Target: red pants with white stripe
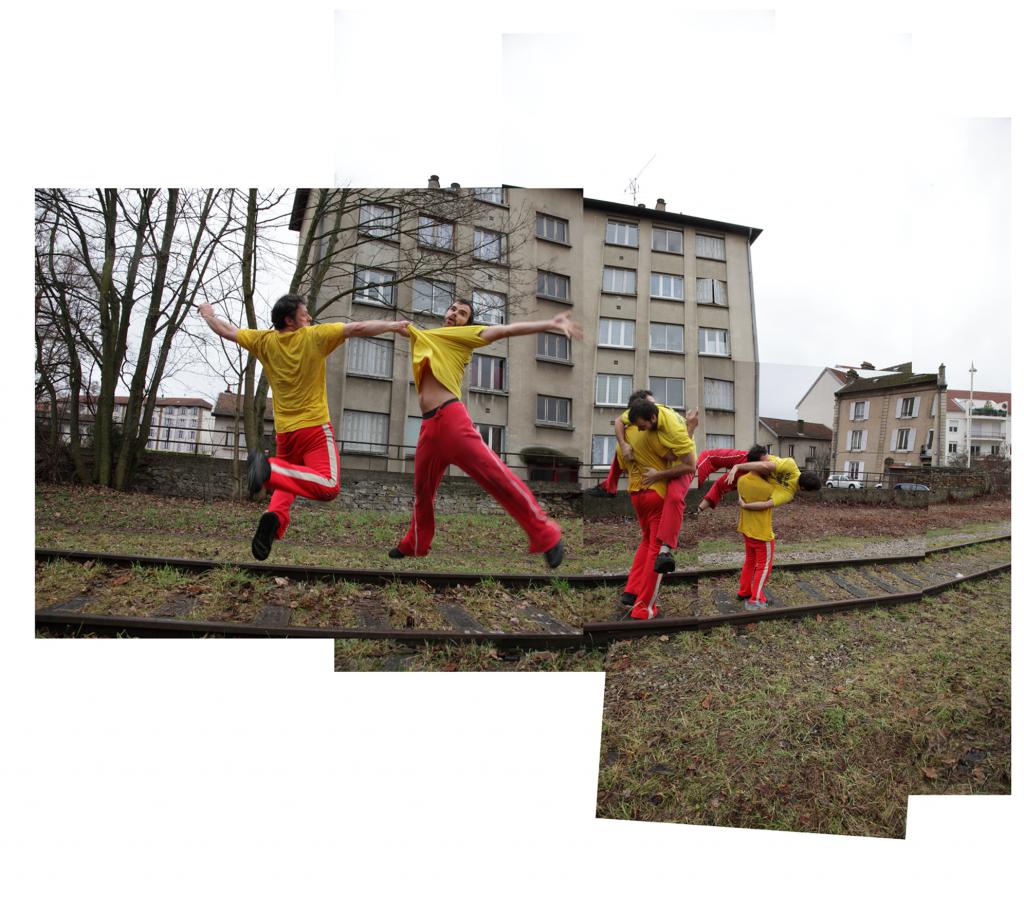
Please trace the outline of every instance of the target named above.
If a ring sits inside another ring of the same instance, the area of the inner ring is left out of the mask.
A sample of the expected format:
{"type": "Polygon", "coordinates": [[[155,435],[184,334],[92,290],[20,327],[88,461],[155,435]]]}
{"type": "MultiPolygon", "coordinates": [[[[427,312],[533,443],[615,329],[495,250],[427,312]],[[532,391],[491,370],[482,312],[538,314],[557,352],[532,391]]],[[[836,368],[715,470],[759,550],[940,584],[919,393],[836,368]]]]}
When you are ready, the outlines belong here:
{"type": "Polygon", "coordinates": [[[738,595],[750,600],[763,603],[767,601],[764,591],[772,569],[775,545],[775,540],[764,541],[744,536],[746,553],[741,575],[738,595]]]}
{"type": "Polygon", "coordinates": [[[290,521],[290,508],[296,496],[323,501],[333,500],[338,494],[340,486],[338,451],[331,423],[276,434],[276,456],[269,459],[271,470],[270,477],[264,487],[272,492],[268,511],[276,515],[279,521],[276,539],[283,537],[290,521]]]}
{"type": "Polygon", "coordinates": [[[640,619],[653,619],[657,613],[657,608],[651,605],[651,599],[656,585],[657,575],[654,571],[653,565],[659,549],[659,543],[657,535],[662,516],[665,501],[654,489],[631,494],[633,507],[639,521],[641,532],[641,541],[636,552],[626,585],[625,590],[636,595],[636,600],[630,616],[640,619]]]}
{"type": "Polygon", "coordinates": [[[463,404],[457,400],[440,407],[431,417],[423,419],[415,453],[414,504],[409,530],[398,546],[402,553],[409,556],[424,556],[429,552],[435,531],[434,500],[444,471],[453,464],[463,470],[487,491],[517,521],[529,538],[529,552],[534,553],[544,552],[555,546],[562,536],[560,526],[543,512],[526,484],[518,478],[482,439],[463,404]]]}
{"type": "MultiPolygon", "coordinates": [[[[656,532],[656,537],[659,544],[665,544],[674,549],[677,545],[684,513],[685,497],[693,478],[692,473],[668,480],[660,522],[656,532]]],[[[621,472],[617,459],[613,458],[607,479],[601,483],[609,493],[616,493],[621,472]]]]}
{"type": "MultiPolygon", "coordinates": [[[[747,461],[747,452],[742,450],[724,449],[703,450],[698,459],[698,472],[699,484],[703,484],[707,477],[715,471],[729,468],[747,461]]],[[[736,483],[728,484],[727,474],[722,474],[704,496],[712,508],[718,505],[724,493],[736,489],[736,483]]]]}

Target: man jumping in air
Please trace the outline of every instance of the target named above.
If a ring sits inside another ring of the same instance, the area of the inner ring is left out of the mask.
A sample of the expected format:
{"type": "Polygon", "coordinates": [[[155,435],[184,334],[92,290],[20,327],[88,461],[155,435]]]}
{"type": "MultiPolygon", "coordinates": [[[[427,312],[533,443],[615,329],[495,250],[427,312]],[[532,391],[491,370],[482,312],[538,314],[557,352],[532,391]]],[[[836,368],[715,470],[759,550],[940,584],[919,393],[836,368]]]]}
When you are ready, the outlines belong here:
{"type": "Polygon", "coordinates": [[[541,510],[530,490],[484,442],[459,398],[463,375],[475,349],[502,338],[555,331],[578,340],[583,334],[566,312],[548,320],[489,326],[472,325],[474,313],[472,303],[456,298],[446,312],[443,327],[424,331],[411,325],[400,332],[411,339],[412,370],[423,418],[415,452],[413,513],[407,534],[388,554],[392,559],[427,555],[435,532],[434,501],[444,470],[453,463],[480,484],[519,523],[528,537],[530,553],[543,553],[550,568],[560,565],[564,552],[560,527],[541,510]]]}
{"type": "Polygon", "coordinates": [[[403,333],[409,321],[334,322],[313,326],[303,296],[289,293],[278,299],[271,311],[272,330],[241,329],[215,316],[211,304],[200,304],[199,313],[215,334],[242,347],[258,358],[268,376],[272,392],[276,435],[276,456],[268,459],[262,451],[249,452],[247,478],[250,497],[263,488],[273,491],[267,511],[261,515],[250,547],[256,560],[268,558],[274,540],[283,537],[290,521],[290,508],[296,496],[323,501],[333,500],[339,492],[338,452],[327,404],[325,361],[329,354],[348,338],[376,336],[388,332],[403,333]]]}

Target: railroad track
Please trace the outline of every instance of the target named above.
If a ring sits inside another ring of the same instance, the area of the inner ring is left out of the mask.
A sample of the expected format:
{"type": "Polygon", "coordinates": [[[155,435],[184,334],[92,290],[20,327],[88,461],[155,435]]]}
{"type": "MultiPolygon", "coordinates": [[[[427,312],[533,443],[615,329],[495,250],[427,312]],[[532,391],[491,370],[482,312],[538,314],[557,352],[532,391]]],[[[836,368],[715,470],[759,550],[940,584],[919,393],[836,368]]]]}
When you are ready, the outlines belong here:
{"type": "Polygon", "coordinates": [[[663,615],[652,621],[630,621],[615,603],[627,576],[623,574],[564,575],[425,573],[256,564],[220,564],[209,561],[36,549],[37,564],[61,560],[98,570],[98,577],[68,598],[36,612],[36,630],[146,636],[192,637],[196,636],[389,639],[411,643],[440,642],[491,642],[507,650],[579,648],[619,639],[914,602],[952,587],[1009,570],[1009,535],[929,549],[917,555],[778,563],[773,571],[767,608],[748,612],[729,587],[738,567],[689,568],[665,577],[660,606],[663,615]],[[128,594],[131,574],[174,571],[176,580],[196,576],[198,584],[172,584],[173,593],[141,615],[116,614],[103,606],[119,585],[128,594]],[[224,607],[216,619],[195,619],[194,614],[205,608],[203,575],[217,572],[232,574],[239,605],[224,607]],[[309,610],[306,603],[314,589],[322,608],[309,610]]]}

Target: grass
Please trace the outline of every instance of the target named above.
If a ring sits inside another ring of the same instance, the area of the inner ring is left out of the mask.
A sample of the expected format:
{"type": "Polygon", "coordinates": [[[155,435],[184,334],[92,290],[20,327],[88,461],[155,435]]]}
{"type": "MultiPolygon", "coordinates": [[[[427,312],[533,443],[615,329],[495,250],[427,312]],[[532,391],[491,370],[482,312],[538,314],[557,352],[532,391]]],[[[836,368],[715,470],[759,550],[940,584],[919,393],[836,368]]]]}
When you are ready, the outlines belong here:
{"type": "Polygon", "coordinates": [[[601,817],[894,837],[904,835],[907,794],[996,794],[1009,792],[1009,575],[1003,575],[904,608],[714,629],[710,633],[617,643],[608,653],[598,812],[601,817]]]}

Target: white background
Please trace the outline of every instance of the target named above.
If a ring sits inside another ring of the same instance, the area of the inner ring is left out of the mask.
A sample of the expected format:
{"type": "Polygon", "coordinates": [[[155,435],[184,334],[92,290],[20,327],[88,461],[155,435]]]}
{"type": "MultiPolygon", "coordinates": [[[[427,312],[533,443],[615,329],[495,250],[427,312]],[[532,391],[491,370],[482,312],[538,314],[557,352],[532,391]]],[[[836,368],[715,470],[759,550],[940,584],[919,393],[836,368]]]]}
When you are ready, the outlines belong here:
{"type": "MultiPolygon", "coordinates": [[[[393,12],[374,31],[378,67],[359,78],[380,106],[335,102],[335,19],[329,5],[293,3],[272,13],[247,4],[183,4],[148,8],[38,6],[8,22],[2,37],[8,187],[1,250],[17,339],[3,363],[5,387],[17,396],[8,430],[5,567],[13,580],[3,633],[2,882],[12,907],[196,908],[367,907],[641,907],[652,902],[747,907],[1001,907],[1022,883],[1012,833],[1020,819],[1019,798],[912,799],[906,842],[595,820],[595,802],[603,684],[602,675],[334,675],[331,643],[34,641],[31,626],[30,376],[31,188],[37,185],[330,185],[350,160],[352,183],[400,185],[440,172],[443,181],[575,185],[609,199],[653,153],[632,141],[645,124],[643,105],[622,125],[621,161],[605,157],[610,143],[559,159],[555,142],[546,167],[512,173],[523,151],[506,143],[516,132],[501,121],[529,116],[529,109],[479,101],[473,75],[503,48],[500,34],[571,34],[594,22],[609,30],[646,27],[647,42],[672,56],[671,19],[638,2],[611,10],[546,4],[490,13],[473,3],[453,25],[435,3],[429,32],[411,10],[393,12]],[[424,133],[410,141],[371,115],[423,97],[463,101],[450,148],[424,133]],[[438,30],[454,42],[412,81],[390,48],[438,30]],[[584,165],[609,160],[607,184],[581,181],[584,165]]],[[[831,35],[889,30],[925,35],[920,57],[906,63],[944,116],[1003,117],[1012,113],[1011,77],[1016,48],[1008,21],[995,5],[975,4],[948,15],[909,5],[878,20],[878,6],[832,6],[820,23],[831,35]]],[[[660,190],[669,177],[651,169],[639,178],[644,194],[668,196],[671,208],[766,228],[755,249],[755,276],[765,275],[769,229],[754,207],[721,211],[693,194],[660,190]]],[[[835,94],[812,70],[799,95],[800,110],[831,112],[835,94]]],[[[579,92],[581,113],[608,116],[586,79],[577,75],[562,90],[579,92]]]]}

